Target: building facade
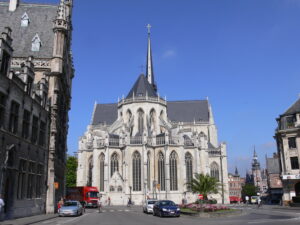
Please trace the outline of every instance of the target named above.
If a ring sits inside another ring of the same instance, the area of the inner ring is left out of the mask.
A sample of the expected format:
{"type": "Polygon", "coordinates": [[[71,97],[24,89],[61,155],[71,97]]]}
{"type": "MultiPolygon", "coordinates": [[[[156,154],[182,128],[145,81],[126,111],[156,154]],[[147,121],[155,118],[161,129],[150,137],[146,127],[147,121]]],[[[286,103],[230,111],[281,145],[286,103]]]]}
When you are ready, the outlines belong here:
{"type": "Polygon", "coordinates": [[[94,186],[98,187],[104,199],[110,198],[112,204],[125,205],[130,197],[137,204],[141,204],[146,198],[169,199],[181,204],[183,200],[190,202],[197,200],[197,195],[193,195],[188,184],[196,173],[210,174],[224,184],[219,194],[210,196],[221,202],[229,203],[226,143],[218,143],[217,130],[211,108],[208,100],[187,101],[167,101],[159,96],[154,78],[150,35],[148,31],[148,42],[146,76],[141,74],[126,97],[113,104],[95,104],[92,120],[85,133],[79,140],[77,182],[77,186],[94,186]]]}
{"type": "MultiPolygon", "coordinates": [[[[44,83],[47,87],[47,94],[42,96],[42,101],[46,102],[47,107],[46,134],[47,151],[44,153],[47,161],[43,165],[47,172],[43,173],[43,177],[47,178],[46,183],[43,183],[46,194],[46,203],[37,211],[28,209],[18,213],[15,209],[11,216],[15,217],[34,214],[46,211],[49,213],[54,213],[58,199],[64,195],[65,178],[64,177],[67,147],[66,143],[68,128],[68,112],[70,108],[72,79],[74,75],[71,50],[72,20],[72,8],[73,4],[72,0],[61,0],[58,5],[40,4],[23,3],[18,0],[11,0],[8,2],[0,2],[0,30],[4,30],[5,27],[11,27],[11,39],[13,40],[11,46],[10,70],[16,74],[23,70],[23,65],[27,63],[32,64],[32,75],[23,80],[30,86],[35,88],[44,83]]],[[[25,92],[23,97],[20,93],[16,101],[20,103],[18,117],[22,118],[22,113],[26,105],[24,101],[25,92]]],[[[22,163],[21,158],[15,159],[15,168],[22,167],[22,163]]],[[[8,50],[6,49],[2,57],[1,62],[7,61],[8,50]]],[[[31,167],[24,166],[27,172],[32,171],[31,167]]],[[[16,202],[15,207],[19,204],[25,206],[22,202],[16,202]]],[[[30,115],[35,114],[30,107],[30,115]]],[[[40,113],[36,114],[41,122],[40,113]]],[[[4,178],[3,187],[7,185],[4,178]]],[[[23,148],[19,150],[26,152],[26,149],[23,148]]],[[[35,205],[35,203],[26,202],[29,204],[35,205]]],[[[5,152],[4,146],[1,152],[5,152]]]]}
{"type": "Polygon", "coordinates": [[[229,193],[230,202],[240,202],[242,199],[242,188],[245,184],[245,178],[240,177],[239,173],[238,172],[237,167],[234,174],[230,173],[228,175],[229,193]]]}
{"type": "Polygon", "coordinates": [[[251,178],[252,182],[257,188],[258,193],[263,196],[265,196],[267,193],[268,187],[267,174],[265,169],[261,169],[260,164],[259,160],[258,162],[258,157],[254,148],[253,160],[252,161],[251,178]]]}
{"type": "Polygon", "coordinates": [[[280,175],[280,166],[279,161],[278,154],[274,153],[272,158],[266,158],[266,167],[268,182],[268,201],[273,204],[276,203],[280,203],[281,201],[283,192],[282,187],[282,183],[280,175]]]}
{"type": "Polygon", "coordinates": [[[276,119],[278,124],[274,138],[276,139],[277,145],[277,149],[279,157],[280,167],[283,189],[283,194],[282,201],[286,204],[292,201],[294,196],[300,196],[300,171],[299,167],[300,147],[300,98],[285,112],[276,119]]]}

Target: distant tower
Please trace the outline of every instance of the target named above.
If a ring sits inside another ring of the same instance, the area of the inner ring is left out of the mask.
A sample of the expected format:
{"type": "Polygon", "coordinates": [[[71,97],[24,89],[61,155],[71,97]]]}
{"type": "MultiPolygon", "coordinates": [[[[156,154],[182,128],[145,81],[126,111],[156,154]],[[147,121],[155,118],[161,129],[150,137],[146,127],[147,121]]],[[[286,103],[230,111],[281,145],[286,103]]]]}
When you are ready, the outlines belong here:
{"type": "Polygon", "coordinates": [[[262,192],[262,182],[261,184],[262,179],[261,174],[260,163],[259,163],[255,148],[254,146],[254,151],[252,163],[252,176],[253,184],[257,187],[258,187],[260,192],[262,192]]]}
{"type": "Polygon", "coordinates": [[[239,176],[239,173],[237,167],[235,169],[235,176],[239,176]]]}

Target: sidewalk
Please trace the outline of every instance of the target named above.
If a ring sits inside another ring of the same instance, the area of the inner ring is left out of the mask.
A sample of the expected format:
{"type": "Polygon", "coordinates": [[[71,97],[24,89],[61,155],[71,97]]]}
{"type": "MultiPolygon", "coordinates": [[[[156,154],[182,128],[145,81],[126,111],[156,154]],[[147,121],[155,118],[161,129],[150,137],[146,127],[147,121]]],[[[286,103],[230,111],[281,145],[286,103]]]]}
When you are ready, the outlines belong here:
{"type": "Polygon", "coordinates": [[[0,222],[0,225],[28,225],[36,223],[47,220],[58,217],[58,214],[43,214],[34,216],[19,218],[17,219],[7,220],[0,222]]]}

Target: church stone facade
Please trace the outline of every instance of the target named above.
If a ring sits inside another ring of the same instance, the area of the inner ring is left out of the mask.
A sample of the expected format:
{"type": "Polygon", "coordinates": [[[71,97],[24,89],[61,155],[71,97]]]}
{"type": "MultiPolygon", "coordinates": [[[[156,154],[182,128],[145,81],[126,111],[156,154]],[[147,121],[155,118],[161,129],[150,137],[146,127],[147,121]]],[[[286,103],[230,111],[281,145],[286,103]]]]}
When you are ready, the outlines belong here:
{"type": "Polygon", "coordinates": [[[146,198],[169,199],[179,203],[183,201],[192,202],[197,199],[197,195],[192,193],[188,184],[195,173],[209,174],[217,178],[224,185],[219,194],[209,196],[216,199],[220,203],[229,203],[226,143],[218,143],[217,131],[211,107],[208,100],[182,101],[168,101],[159,95],[154,77],[151,48],[150,34],[148,31],[148,43],[146,75],[141,74],[126,97],[113,104],[95,104],[91,123],[79,141],[77,180],[77,186],[97,186],[105,201],[110,198],[112,205],[125,205],[130,197],[135,204],[141,204],[146,198]]]}

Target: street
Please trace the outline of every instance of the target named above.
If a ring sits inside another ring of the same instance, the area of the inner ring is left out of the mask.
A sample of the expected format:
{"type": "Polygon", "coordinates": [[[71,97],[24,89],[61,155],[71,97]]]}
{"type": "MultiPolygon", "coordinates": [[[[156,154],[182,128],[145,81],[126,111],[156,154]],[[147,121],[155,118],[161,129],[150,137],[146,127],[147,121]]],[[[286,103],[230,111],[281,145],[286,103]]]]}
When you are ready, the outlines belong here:
{"type": "Polygon", "coordinates": [[[243,208],[245,213],[239,216],[234,216],[226,218],[200,218],[183,215],[179,218],[164,218],[156,217],[151,214],[143,214],[141,207],[135,206],[129,208],[122,206],[105,206],[100,214],[96,209],[87,209],[85,215],[78,217],[59,217],[33,224],[38,225],[66,225],[70,224],[75,225],[91,225],[95,224],[108,225],[151,225],[187,224],[185,225],[202,224],[216,225],[221,224],[235,225],[246,224],[262,224],[283,225],[281,224],[290,225],[295,225],[300,223],[300,209],[277,208],[266,206],[262,208],[258,209],[254,206],[238,206],[234,208],[243,208]]]}

